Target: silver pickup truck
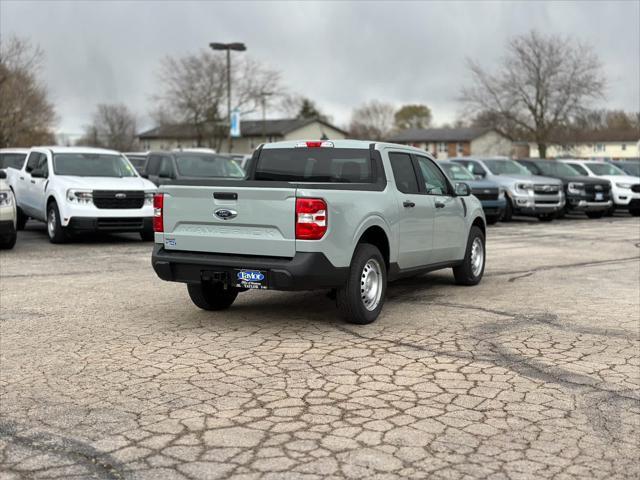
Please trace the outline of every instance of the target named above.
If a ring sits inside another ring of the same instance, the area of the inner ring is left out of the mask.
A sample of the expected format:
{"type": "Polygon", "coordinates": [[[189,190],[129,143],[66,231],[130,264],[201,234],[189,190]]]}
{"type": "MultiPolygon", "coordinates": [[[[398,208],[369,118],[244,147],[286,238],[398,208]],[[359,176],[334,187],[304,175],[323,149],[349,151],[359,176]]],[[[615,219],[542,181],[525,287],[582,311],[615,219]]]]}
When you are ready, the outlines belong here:
{"type": "Polygon", "coordinates": [[[260,146],[249,161],[245,179],[217,179],[181,180],[161,187],[154,200],[155,244],[152,257],[153,268],[162,280],[186,283],[192,301],[205,311],[229,308],[240,292],[253,289],[299,290],[322,289],[335,290],[336,303],[345,320],[359,324],[370,323],[377,318],[384,304],[387,281],[444,268],[452,268],[456,282],[463,285],[475,285],[482,279],[485,263],[485,219],[480,201],[471,195],[469,186],[463,183],[454,185],[426,151],[400,145],[350,140],[280,142],[260,146]]]}

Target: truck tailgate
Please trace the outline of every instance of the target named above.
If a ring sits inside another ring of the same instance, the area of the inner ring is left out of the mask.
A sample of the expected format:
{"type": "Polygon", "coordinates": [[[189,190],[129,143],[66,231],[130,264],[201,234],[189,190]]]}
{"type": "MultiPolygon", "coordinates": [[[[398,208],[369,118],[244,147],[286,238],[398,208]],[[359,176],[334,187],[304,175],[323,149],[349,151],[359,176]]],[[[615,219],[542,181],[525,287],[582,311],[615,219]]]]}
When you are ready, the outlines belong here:
{"type": "Polygon", "coordinates": [[[163,208],[164,226],[164,249],[215,253],[287,257],[293,257],[295,253],[295,221],[296,187],[258,187],[242,186],[239,181],[237,186],[191,186],[165,185],[162,189],[165,195],[163,208]]]}

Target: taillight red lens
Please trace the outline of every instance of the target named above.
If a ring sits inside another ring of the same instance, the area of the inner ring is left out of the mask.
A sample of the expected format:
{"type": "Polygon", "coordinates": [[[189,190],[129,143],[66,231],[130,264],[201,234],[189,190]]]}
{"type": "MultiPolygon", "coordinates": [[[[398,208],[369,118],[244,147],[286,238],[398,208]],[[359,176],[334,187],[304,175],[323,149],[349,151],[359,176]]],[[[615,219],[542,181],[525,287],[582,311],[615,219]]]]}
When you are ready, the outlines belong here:
{"type": "Polygon", "coordinates": [[[163,209],[164,193],[156,193],[153,199],[154,213],[153,224],[154,232],[162,233],[164,231],[163,226],[163,209]]]}
{"type": "Polygon", "coordinates": [[[320,141],[308,141],[307,140],[306,145],[308,148],[318,148],[322,146],[322,142],[320,141]]]}
{"type": "Polygon", "coordinates": [[[317,240],[322,238],[326,232],[328,223],[327,206],[326,202],[322,199],[314,198],[296,198],[296,239],[305,240],[317,240]]]}

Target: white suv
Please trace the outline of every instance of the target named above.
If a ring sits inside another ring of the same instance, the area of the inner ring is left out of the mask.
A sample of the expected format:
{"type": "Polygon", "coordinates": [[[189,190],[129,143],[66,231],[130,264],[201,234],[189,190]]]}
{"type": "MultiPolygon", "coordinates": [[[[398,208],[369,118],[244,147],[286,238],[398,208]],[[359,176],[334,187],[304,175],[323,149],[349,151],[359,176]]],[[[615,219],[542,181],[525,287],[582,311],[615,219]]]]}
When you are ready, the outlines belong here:
{"type": "Polygon", "coordinates": [[[23,168],[9,179],[16,198],[18,209],[17,229],[23,228],[28,217],[47,222],[48,235],[52,243],[62,243],[68,239],[70,233],[84,231],[139,232],[143,240],[153,240],[153,198],[156,188],[154,184],[140,176],[125,156],[116,151],[82,147],[37,147],[31,148],[23,168]]]}
{"type": "Polygon", "coordinates": [[[593,177],[602,178],[610,181],[612,188],[612,199],[614,203],[613,208],[619,208],[628,209],[631,215],[636,216],[640,216],[640,177],[631,176],[616,166],[604,161],[592,160],[562,159],[561,161],[570,165],[583,175],[593,177]]]}
{"type": "Polygon", "coordinates": [[[10,189],[8,182],[6,181],[7,175],[4,170],[0,170],[0,249],[9,249],[13,248],[16,242],[17,235],[16,228],[16,207],[13,193],[10,189]]]}

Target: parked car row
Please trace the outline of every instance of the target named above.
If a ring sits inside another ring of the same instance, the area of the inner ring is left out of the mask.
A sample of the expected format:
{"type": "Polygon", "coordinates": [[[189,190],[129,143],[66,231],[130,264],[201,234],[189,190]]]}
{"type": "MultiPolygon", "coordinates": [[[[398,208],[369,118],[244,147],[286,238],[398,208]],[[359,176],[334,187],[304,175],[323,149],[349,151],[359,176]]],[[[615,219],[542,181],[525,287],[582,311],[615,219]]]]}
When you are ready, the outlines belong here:
{"type": "Polygon", "coordinates": [[[543,221],[549,221],[561,217],[570,212],[583,212],[590,218],[599,218],[618,209],[628,210],[631,215],[640,216],[640,177],[629,176],[623,171],[615,166],[603,161],[596,161],[565,159],[560,160],[491,158],[459,157],[451,159],[444,164],[454,163],[464,166],[475,179],[492,182],[504,189],[506,202],[502,219],[508,222],[515,215],[534,216],[543,221]]]}
{"type": "MultiPolygon", "coordinates": [[[[0,183],[0,247],[9,248],[15,243],[15,231],[23,228],[28,218],[44,221],[51,241],[57,243],[67,241],[73,233],[90,231],[139,232],[143,240],[152,240],[153,194],[158,186],[185,181],[195,182],[211,178],[223,178],[236,181],[244,179],[250,156],[217,154],[214,150],[203,148],[178,149],[171,151],[119,153],[115,151],[80,147],[35,147],[31,149],[0,149],[0,166],[6,173],[0,183]]],[[[557,160],[460,157],[437,162],[453,184],[463,182],[469,185],[471,192],[482,204],[487,224],[510,220],[515,215],[535,216],[542,221],[550,221],[571,212],[584,212],[589,218],[598,218],[617,209],[627,209],[634,216],[640,215],[640,178],[626,173],[621,167],[633,172],[640,162],[618,162],[614,165],[603,161],[566,159],[557,160]]]]}

